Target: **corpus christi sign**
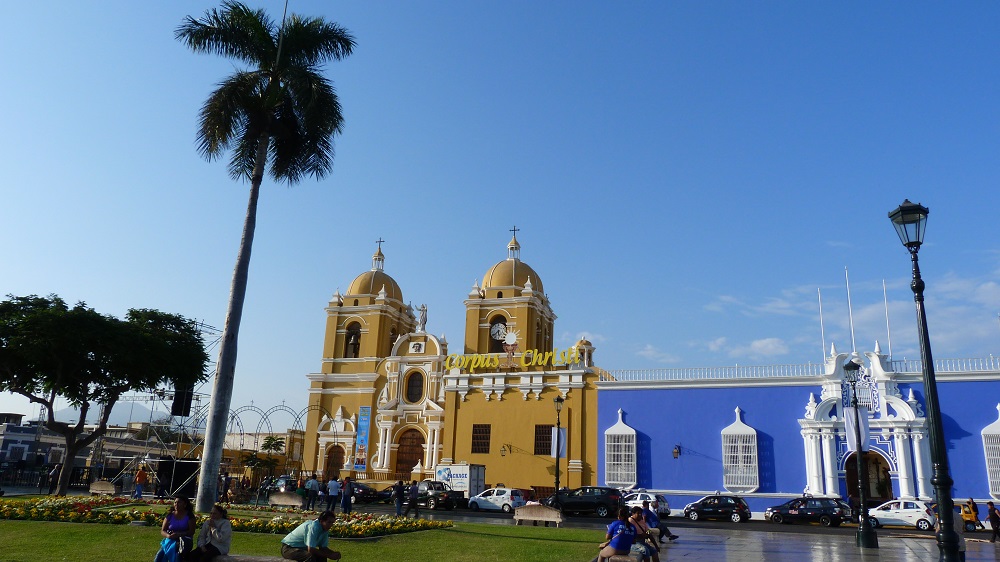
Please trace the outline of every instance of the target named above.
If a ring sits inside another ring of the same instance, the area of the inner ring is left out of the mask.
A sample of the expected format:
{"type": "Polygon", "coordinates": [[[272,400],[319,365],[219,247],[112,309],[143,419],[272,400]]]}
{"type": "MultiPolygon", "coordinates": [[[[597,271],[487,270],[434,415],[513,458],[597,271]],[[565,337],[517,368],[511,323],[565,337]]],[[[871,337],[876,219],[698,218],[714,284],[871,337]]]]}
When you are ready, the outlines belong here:
{"type": "MultiPolygon", "coordinates": [[[[526,351],[520,356],[519,361],[521,367],[540,367],[569,365],[581,361],[577,348],[572,347],[564,350],[555,350],[542,352],[536,349],[526,351]]],[[[502,352],[493,354],[451,354],[446,359],[445,368],[450,370],[455,368],[472,371],[479,369],[495,369],[501,367],[502,352]]],[[[512,361],[508,361],[506,366],[511,366],[512,361]]]]}

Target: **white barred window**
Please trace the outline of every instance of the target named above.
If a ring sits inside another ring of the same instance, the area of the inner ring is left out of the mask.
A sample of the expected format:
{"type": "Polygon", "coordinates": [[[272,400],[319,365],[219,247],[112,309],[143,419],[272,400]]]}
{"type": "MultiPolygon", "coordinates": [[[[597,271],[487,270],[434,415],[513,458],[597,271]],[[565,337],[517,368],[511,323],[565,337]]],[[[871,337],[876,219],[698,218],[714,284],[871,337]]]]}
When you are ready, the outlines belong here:
{"type": "Polygon", "coordinates": [[[733,493],[750,493],[756,491],[759,486],[757,432],[741,420],[741,409],[736,407],[736,421],[722,431],[723,467],[723,484],[725,489],[733,493]]]}
{"type": "Polygon", "coordinates": [[[604,432],[605,440],[605,485],[620,488],[630,488],[635,486],[637,482],[636,458],[637,454],[636,437],[636,431],[623,422],[623,411],[618,409],[619,422],[604,432]]]}
{"type": "Polygon", "coordinates": [[[1000,404],[997,405],[998,415],[998,420],[985,427],[981,432],[983,441],[985,459],[989,484],[990,495],[995,499],[1000,499],[1000,404]]]}

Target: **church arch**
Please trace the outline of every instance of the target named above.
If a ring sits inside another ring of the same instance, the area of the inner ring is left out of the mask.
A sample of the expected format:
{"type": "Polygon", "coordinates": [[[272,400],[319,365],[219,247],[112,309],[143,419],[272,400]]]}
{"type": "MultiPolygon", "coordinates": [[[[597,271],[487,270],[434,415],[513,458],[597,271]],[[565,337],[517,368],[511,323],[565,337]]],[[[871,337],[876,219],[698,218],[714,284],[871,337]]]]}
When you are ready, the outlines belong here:
{"type": "Polygon", "coordinates": [[[409,428],[400,433],[397,441],[398,445],[396,453],[396,459],[395,472],[400,473],[411,473],[414,467],[421,462],[424,456],[424,451],[425,439],[422,433],[417,429],[413,428],[409,428]]]}
{"type": "Polygon", "coordinates": [[[329,478],[340,478],[340,471],[344,469],[345,457],[345,450],[340,444],[332,444],[327,450],[324,473],[329,478]]]}
{"type": "Polygon", "coordinates": [[[357,322],[352,322],[347,326],[346,335],[345,358],[358,358],[359,356],[361,340],[361,325],[357,322]]]}
{"type": "Polygon", "coordinates": [[[489,353],[503,353],[504,351],[503,347],[504,339],[502,335],[498,340],[495,334],[500,333],[494,330],[501,330],[496,326],[503,325],[502,332],[505,335],[507,331],[507,319],[504,315],[497,314],[490,319],[489,340],[489,353]]]}

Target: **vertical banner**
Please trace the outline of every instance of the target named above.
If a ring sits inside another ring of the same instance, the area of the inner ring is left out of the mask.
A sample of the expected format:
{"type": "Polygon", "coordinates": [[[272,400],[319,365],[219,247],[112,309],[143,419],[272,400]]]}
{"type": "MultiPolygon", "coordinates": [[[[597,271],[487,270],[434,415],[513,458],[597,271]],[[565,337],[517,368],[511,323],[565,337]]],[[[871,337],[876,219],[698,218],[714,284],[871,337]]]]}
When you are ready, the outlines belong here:
{"type": "Polygon", "coordinates": [[[358,429],[355,454],[354,471],[366,471],[367,467],[367,454],[370,419],[370,407],[361,407],[359,410],[358,429]]]}
{"type": "Polygon", "coordinates": [[[566,428],[562,427],[558,429],[558,436],[557,433],[557,428],[553,427],[552,430],[550,456],[557,458],[566,458],[566,428]],[[558,441],[558,452],[556,449],[558,441]]]}
{"type": "Polygon", "coordinates": [[[855,424],[860,421],[861,449],[864,452],[869,451],[870,432],[869,423],[869,412],[867,407],[859,406],[857,413],[851,405],[853,388],[846,382],[842,384],[842,411],[844,416],[846,439],[847,439],[848,451],[858,452],[858,447],[855,424]]]}

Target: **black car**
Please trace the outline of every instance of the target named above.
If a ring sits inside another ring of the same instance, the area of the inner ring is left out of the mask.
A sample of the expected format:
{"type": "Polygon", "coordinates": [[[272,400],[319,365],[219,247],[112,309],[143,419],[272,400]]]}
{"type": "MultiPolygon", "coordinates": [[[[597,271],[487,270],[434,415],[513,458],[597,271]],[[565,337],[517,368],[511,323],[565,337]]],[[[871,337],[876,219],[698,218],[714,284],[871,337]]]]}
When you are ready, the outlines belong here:
{"type": "Polygon", "coordinates": [[[567,513],[593,513],[600,517],[615,516],[622,503],[623,494],[618,489],[607,487],[588,486],[570,490],[561,490],[546,500],[545,504],[567,513]]]}
{"type": "Polygon", "coordinates": [[[709,495],[684,507],[684,516],[693,521],[700,519],[728,519],[737,523],[747,521],[751,518],[751,513],[748,505],[743,498],[733,495],[709,495]]]}
{"type": "Polygon", "coordinates": [[[295,492],[297,487],[297,481],[294,477],[287,475],[283,475],[273,479],[269,483],[265,485],[265,489],[276,492],[295,492]]]}
{"type": "Polygon", "coordinates": [[[838,526],[843,522],[851,520],[851,507],[841,500],[830,498],[813,498],[805,497],[791,500],[781,505],[767,508],[764,514],[764,519],[776,523],[784,523],[797,521],[812,522],[818,522],[824,527],[838,526]]]}
{"type": "Polygon", "coordinates": [[[379,501],[379,491],[372,487],[366,484],[356,482],[352,482],[353,490],[352,503],[373,503],[379,501]]]}

